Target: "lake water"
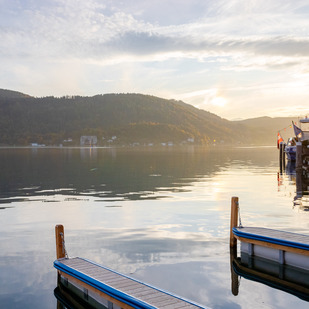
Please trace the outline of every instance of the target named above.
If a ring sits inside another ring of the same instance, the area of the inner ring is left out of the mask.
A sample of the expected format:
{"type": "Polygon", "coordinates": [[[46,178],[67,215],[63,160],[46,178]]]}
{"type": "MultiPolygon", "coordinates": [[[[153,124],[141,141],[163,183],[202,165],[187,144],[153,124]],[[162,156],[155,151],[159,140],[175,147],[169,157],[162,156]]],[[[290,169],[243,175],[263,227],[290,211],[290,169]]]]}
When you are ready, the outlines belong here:
{"type": "Polygon", "coordinates": [[[229,239],[230,205],[232,196],[239,196],[242,225],[280,229],[309,235],[309,214],[304,206],[305,200],[295,200],[296,188],[293,173],[279,175],[278,153],[276,148],[203,149],[193,147],[177,149],[171,147],[157,150],[151,148],[135,150],[95,148],[91,149],[43,148],[0,149],[0,308],[57,308],[57,301],[53,293],[57,283],[56,270],[52,267],[55,256],[55,245],[54,228],[56,224],[64,224],[66,245],[69,256],[81,256],[194,301],[211,308],[308,308],[308,303],[295,296],[242,277],[237,297],[231,293],[231,281],[229,239]]]}

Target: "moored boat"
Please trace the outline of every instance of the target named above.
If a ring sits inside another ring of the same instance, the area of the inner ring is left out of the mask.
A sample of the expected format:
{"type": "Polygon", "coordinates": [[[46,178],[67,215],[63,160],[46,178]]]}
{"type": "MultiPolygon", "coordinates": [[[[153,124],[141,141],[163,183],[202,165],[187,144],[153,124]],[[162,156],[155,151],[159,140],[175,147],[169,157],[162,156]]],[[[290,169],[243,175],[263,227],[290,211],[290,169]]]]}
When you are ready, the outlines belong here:
{"type": "Polygon", "coordinates": [[[293,122],[294,127],[294,131],[296,136],[299,140],[301,142],[305,142],[305,141],[309,142],[309,119],[307,116],[299,121],[300,123],[300,128],[296,127],[293,122]]]}
{"type": "MultiPolygon", "coordinates": [[[[297,144],[301,144],[308,148],[309,142],[309,118],[305,117],[305,118],[299,120],[299,122],[300,126],[298,127],[292,120],[292,124],[291,128],[293,126],[295,136],[289,138],[286,144],[280,133],[280,131],[278,131],[277,136],[277,148],[283,151],[288,161],[296,161],[297,153],[297,144]]],[[[283,158],[285,161],[284,157],[283,158]]]]}
{"type": "Polygon", "coordinates": [[[297,139],[294,137],[290,137],[292,138],[289,138],[286,145],[284,149],[285,155],[286,153],[287,160],[291,161],[295,161],[296,159],[296,147],[297,139]]]}

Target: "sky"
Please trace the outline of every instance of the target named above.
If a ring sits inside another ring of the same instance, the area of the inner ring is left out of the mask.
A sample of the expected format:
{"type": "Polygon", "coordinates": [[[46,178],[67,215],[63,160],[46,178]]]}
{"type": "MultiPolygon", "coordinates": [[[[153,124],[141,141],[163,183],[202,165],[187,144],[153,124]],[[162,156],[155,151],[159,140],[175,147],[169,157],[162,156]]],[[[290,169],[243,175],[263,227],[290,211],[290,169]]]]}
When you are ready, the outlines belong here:
{"type": "Polygon", "coordinates": [[[181,100],[230,120],[268,116],[272,117],[303,116],[309,113],[309,0],[303,0],[115,0],[0,0],[0,88],[18,91],[38,97],[49,96],[78,95],[89,96],[108,93],[139,93],[152,95],[167,99],[181,100]]]}

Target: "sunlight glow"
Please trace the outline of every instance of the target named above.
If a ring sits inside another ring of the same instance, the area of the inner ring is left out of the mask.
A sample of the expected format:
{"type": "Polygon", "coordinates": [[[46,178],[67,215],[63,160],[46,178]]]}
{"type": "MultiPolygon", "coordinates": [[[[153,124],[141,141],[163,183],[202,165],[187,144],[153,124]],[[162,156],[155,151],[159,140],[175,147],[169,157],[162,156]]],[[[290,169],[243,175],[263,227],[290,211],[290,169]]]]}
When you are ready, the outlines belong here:
{"type": "Polygon", "coordinates": [[[215,98],[211,100],[211,104],[216,106],[223,107],[226,105],[227,101],[225,98],[218,96],[215,97],[215,98]]]}

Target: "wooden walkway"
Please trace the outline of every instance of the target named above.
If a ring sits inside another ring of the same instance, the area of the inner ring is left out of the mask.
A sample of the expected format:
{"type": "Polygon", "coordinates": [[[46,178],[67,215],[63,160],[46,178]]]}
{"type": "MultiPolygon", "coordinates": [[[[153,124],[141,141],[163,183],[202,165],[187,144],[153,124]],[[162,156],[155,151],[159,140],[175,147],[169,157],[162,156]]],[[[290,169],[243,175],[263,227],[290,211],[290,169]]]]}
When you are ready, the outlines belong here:
{"type": "Polygon", "coordinates": [[[105,267],[85,259],[76,257],[78,258],[64,258],[56,260],[54,263],[55,268],[59,271],[60,275],[74,283],[81,283],[82,288],[88,288],[98,292],[101,296],[106,298],[122,308],[156,308],[173,309],[178,308],[182,309],[199,308],[206,308],[192,302],[158,289],[105,267]]]}
{"type": "MultiPolygon", "coordinates": [[[[277,230],[255,227],[233,227],[232,230],[235,238],[241,242],[241,258],[243,263],[251,256],[257,256],[275,261],[276,262],[283,265],[285,264],[306,270],[309,270],[309,236],[277,230]]],[[[250,263],[248,259],[246,263],[250,263]]]]}
{"type": "Polygon", "coordinates": [[[243,241],[254,243],[263,245],[261,244],[264,243],[265,247],[267,243],[274,244],[270,247],[281,249],[278,247],[284,247],[285,251],[297,252],[305,255],[309,255],[309,236],[300,234],[271,229],[266,228],[254,227],[234,227],[233,230],[234,235],[239,239],[243,241]]]}
{"type": "Polygon", "coordinates": [[[278,288],[298,296],[303,299],[309,299],[309,286],[308,282],[309,274],[309,235],[305,235],[266,228],[256,227],[242,227],[240,217],[238,216],[239,206],[238,197],[232,197],[231,204],[230,236],[232,291],[233,295],[238,295],[239,282],[238,275],[278,288]],[[240,258],[237,254],[237,242],[240,241],[240,258]]]}

